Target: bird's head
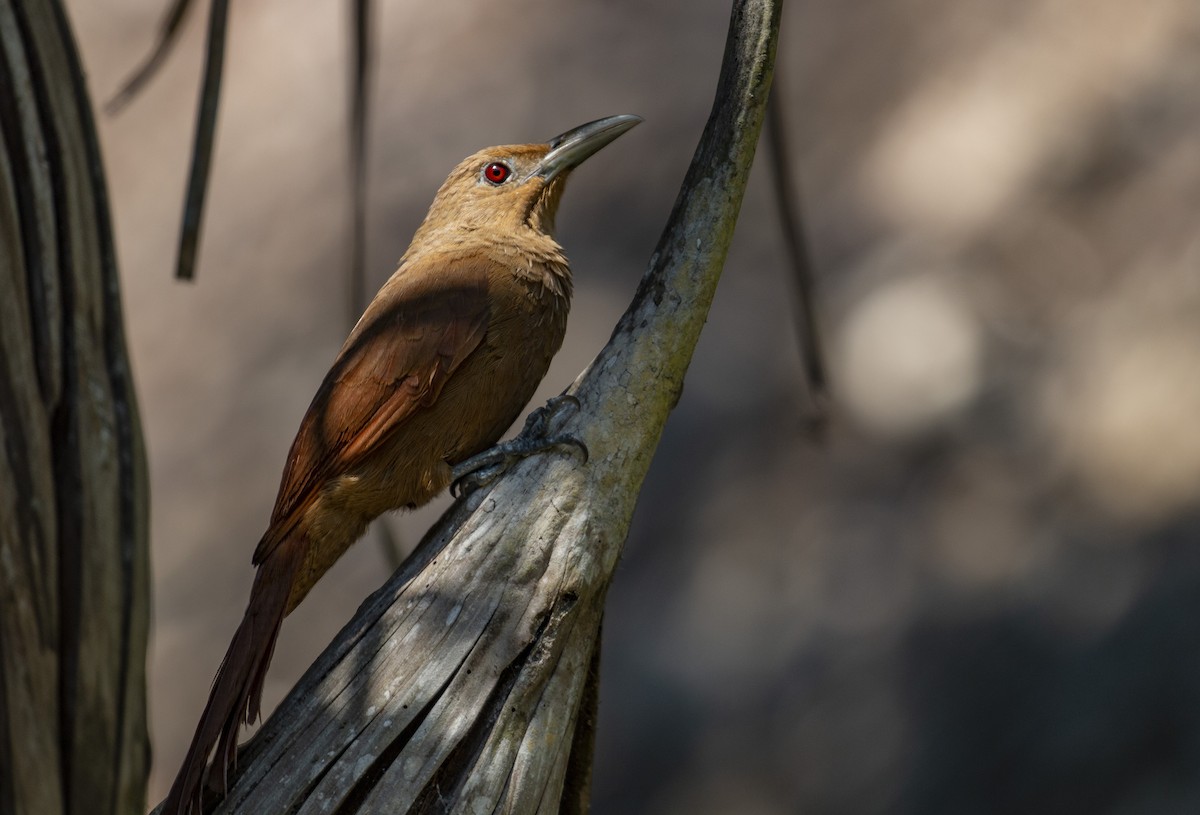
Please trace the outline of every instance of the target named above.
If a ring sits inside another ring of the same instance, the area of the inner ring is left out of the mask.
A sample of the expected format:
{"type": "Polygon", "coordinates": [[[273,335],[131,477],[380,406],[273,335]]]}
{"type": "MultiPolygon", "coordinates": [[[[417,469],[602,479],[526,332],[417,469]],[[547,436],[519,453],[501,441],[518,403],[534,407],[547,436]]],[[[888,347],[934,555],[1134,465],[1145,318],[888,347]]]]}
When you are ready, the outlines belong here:
{"type": "Polygon", "coordinates": [[[450,174],[439,190],[418,235],[425,232],[497,230],[500,235],[527,227],[547,236],[553,236],[554,219],[566,180],[571,171],[589,157],[643,120],[639,116],[626,114],[608,117],[576,127],[542,144],[509,145],[487,148],[463,160],[450,174]]]}

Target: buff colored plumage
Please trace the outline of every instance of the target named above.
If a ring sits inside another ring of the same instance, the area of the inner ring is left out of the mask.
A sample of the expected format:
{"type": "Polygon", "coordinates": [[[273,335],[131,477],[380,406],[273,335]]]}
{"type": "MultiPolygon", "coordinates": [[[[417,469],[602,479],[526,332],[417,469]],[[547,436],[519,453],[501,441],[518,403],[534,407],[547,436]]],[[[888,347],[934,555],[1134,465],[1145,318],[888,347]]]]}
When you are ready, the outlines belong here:
{"type": "Polygon", "coordinates": [[[569,170],[642,120],[634,116],[614,116],[573,129],[546,144],[493,147],[465,159],[448,175],[399,265],[361,317],[315,395],[290,450],[270,523],[252,558],[258,569],[247,610],[219,669],[193,741],[163,807],[165,815],[184,815],[197,807],[210,754],[216,749],[213,768],[221,787],[234,758],[239,727],[258,718],[264,679],[282,620],[377,516],[392,509],[422,505],[448,486],[454,465],[494,444],[527,405],[563,340],[572,287],[567,258],[554,238],[554,218],[569,170]]]}

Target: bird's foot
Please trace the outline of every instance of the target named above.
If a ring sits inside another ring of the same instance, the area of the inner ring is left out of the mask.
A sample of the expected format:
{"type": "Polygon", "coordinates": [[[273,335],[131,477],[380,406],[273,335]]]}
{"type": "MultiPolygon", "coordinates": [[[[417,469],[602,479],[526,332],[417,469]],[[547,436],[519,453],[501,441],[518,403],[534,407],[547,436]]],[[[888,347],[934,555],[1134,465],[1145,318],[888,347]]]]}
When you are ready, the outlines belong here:
{"type": "Polygon", "coordinates": [[[588,459],[588,449],[582,441],[570,434],[551,434],[550,427],[560,423],[562,415],[577,412],[581,406],[576,396],[564,394],[548,400],[545,406],[536,409],[530,413],[521,432],[514,438],[496,445],[455,465],[451,475],[451,494],[456,498],[493,482],[516,462],[528,456],[567,445],[581,452],[584,464],[588,459]]]}

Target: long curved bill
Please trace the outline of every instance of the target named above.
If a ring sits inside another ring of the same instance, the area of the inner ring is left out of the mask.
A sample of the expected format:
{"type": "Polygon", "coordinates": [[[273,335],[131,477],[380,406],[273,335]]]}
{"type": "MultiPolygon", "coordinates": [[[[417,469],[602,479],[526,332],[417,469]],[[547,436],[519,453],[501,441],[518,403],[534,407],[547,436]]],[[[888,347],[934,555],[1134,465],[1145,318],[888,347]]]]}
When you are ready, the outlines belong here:
{"type": "Polygon", "coordinates": [[[567,131],[549,141],[550,151],[530,172],[529,177],[539,175],[548,181],[563,172],[574,168],[624,133],[643,121],[642,117],[630,114],[621,114],[589,122],[567,131]]]}

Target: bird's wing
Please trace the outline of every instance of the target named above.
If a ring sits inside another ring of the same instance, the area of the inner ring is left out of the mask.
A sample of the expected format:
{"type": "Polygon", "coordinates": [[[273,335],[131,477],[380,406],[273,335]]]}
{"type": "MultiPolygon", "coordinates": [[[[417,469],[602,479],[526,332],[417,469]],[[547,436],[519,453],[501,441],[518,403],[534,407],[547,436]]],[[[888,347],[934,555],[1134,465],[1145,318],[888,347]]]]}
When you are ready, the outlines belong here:
{"type": "Polygon", "coordinates": [[[350,469],[417,410],[434,403],[449,377],[481,342],[488,324],[487,272],[490,261],[475,259],[441,259],[418,260],[406,265],[381,290],[351,334],[308,409],[289,454],[268,532],[259,544],[252,561],[258,565],[287,534],[329,480],[350,469]]]}

